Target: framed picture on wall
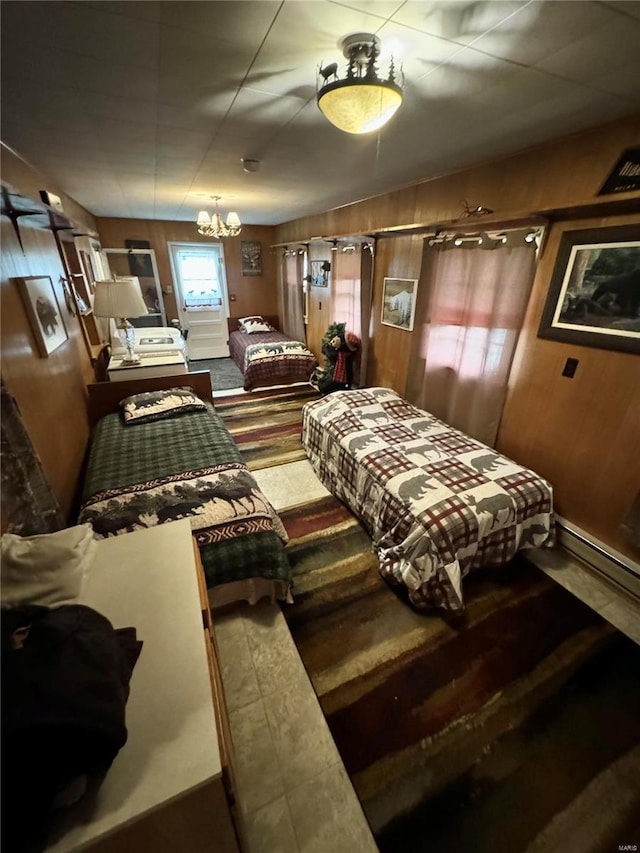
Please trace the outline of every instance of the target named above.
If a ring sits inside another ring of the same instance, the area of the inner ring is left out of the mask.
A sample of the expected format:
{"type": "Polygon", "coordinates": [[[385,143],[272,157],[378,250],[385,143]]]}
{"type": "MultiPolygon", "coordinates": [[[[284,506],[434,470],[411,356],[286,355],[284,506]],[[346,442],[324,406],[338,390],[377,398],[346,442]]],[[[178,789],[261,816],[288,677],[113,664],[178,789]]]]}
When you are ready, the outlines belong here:
{"type": "Polygon", "coordinates": [[[418,280],[411,279],[384,278],[383,285],[382,313],[381,320],[382,324],[396,327],[409,331],[413,331],[416,295],[418,280]]]}
{"type": "Polygon", "coordinates": [[[640,225],[628,225],[565,232],[562,237],[537,337],[568,343],[640,354],[640,225]]]}
{"type": "Polygon", "coordinates": [[[329,278],[331,267],[330,261],[326,260],[312,260],[310,263],[310,281],[312,286],[323,287],[329,287],[329,278]]]}
{"type": "Polygon", "coordinates": [[[38,347],[42,356],[46,357],[68,340],[68,334],[51,278],[47,276],[29,276],[16,279],[38,347]]]}
{"type": "Polygon", "coordinates": [[[257,241],[251,241],[241,240],[242,276],[258,276],[262,275],[262,252],[261,243],[257,241]]]}

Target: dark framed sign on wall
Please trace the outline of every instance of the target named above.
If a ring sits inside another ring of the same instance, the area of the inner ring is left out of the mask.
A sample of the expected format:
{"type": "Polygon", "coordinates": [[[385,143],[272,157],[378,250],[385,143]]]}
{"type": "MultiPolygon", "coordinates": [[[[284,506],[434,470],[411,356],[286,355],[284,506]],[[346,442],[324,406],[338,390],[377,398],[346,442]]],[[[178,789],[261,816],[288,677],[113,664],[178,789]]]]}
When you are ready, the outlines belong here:
{"type": "Polygon", "coordinates": [[[616,226],[565,232],[562,236],[554,270],[537,337],[575,344],[632,353],[640,353],[640,229],[640,225],[616,226]]]}
{"type": "Polygon", "coordinates": [[[603,195],[640,190],[640,146],[626,150],[617,162],[598,193],[598,195],[603,195]]]}

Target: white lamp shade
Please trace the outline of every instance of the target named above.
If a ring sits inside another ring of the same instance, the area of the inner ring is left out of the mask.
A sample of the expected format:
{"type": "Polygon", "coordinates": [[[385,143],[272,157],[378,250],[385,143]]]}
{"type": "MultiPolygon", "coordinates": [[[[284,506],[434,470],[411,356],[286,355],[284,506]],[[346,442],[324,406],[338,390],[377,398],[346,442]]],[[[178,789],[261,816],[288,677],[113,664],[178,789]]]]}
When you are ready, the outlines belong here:
{"type": "Polygon", "coordinates": [[[138,277],[120,277],[115,280],[101,280],[95,282],[94,305],[94,316],[101,317],[120,318],[137,317],[147,314],[148,310],[141,293],[138,277]]]}
{"type": "Polygon", "coordinates": [[[241,227],[241,222],[239,216],[236,212],[229,212],[227,216],[226,223],[227,227],[241,227]]]}
{"type": "Polygon", "coordinates": [[[198,215],[197,220],[197,225],[209,225],[211,221],[209,214],[206,210],[201,210],[198,215]]]}

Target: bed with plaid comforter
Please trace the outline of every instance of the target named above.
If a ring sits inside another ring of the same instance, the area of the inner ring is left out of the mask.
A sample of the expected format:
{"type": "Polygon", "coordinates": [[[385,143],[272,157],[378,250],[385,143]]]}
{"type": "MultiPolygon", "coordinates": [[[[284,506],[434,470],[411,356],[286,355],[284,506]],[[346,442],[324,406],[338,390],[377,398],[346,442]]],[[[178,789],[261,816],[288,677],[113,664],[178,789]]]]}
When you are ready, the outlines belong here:
{"type": "Polygon", "coordinates": [[[290,598],[291,573],[284,547],[287,537],[279,518],[242,461],[235,443],[212,405],[208,403],[206,411],[184,412],[175,417],[127,426],[120,413],[107,414],[97,424],[92,434],[86,475],[82,492],[79,522],[91,523],[98,538],[115,535],[181,518],[189,518],[199,548],[208,588],[256,577],[271,581],[277,598],[290,598]]]}
{"type": "Polygon", "coordinates": [[[401,399],[395,392],[384,388],[337,392],[304,406],[302,441],[316,474],[328,489],[347,504],[364,523],[372,537],[382,576],[392,583],[405,584],[411,603],[419,609],[438,607],[457,612],[463,609],[462,579],[474,568],[507,564],[520,549],[554,545],[554,523],[551,486],[538,475],[401,399]]]}
{"type": "Polygon", "coordinates": [[[307,382],[318,365],[317,359],[307,348],[303,342],[295,341],[280,331],[262,332],[248,334],[239,331],[235,331],[230,334],[229,343],[230,355],[244,375],[244,390],[249,391],[262,387],[299,382],[307,382]]]}

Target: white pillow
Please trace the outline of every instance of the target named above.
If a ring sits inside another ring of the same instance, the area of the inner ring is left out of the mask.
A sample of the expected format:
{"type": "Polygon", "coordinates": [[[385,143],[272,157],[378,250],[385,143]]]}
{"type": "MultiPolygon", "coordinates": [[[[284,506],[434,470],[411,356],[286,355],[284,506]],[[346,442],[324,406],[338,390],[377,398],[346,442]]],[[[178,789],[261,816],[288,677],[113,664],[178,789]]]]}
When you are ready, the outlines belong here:
{"type": "Polygon", "coordinates": [[[250,319],[241,325],[241,331],[245,333],[268,332],[273,331],[272,327],[267,323],[263,321],[250,319]]]}
{"type": "Polygon", "coordinates": [[[249,315],[249,316],[238,318],[238,321],[241,326],[245,324],[248,321],[254,321],[265,322],[263,317],[260,315],[249,315]]]}
{"type": "Polygon", "coordinates": [[[25,537],[8,533],[1,535],[0,546],[2,560],[0,568],[0,604],[4,609],[30,604],[54,607],[77,602],[81,595],[87,569],[93,559],[97,545],[91,525],[83,524],[52,533],[25,537]]]}

